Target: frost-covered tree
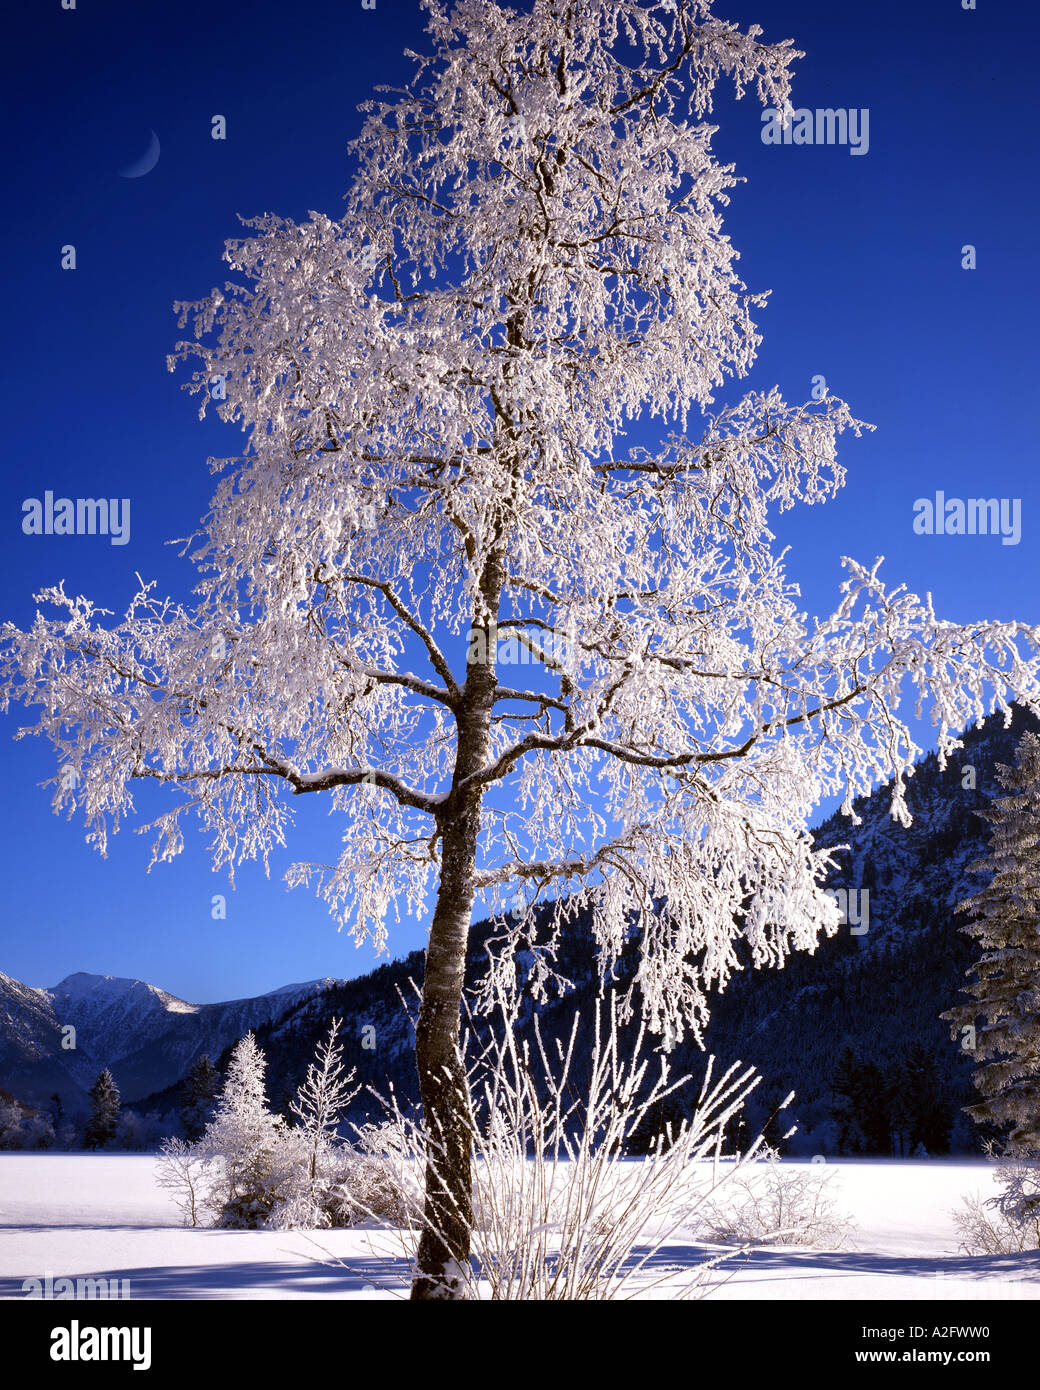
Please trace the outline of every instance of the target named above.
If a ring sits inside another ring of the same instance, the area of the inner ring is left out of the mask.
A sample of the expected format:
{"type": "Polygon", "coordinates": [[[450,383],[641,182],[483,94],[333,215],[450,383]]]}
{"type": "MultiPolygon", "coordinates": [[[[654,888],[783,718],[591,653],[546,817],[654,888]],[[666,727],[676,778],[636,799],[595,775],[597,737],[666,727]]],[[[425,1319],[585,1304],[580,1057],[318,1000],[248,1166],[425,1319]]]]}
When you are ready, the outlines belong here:
{"type": "Polygon", "coordinates": [[[101,1147],[115,1138],[120,1116],[120,1093],[110,1070],[106,1068],[98,1076],[88,1092],[91,1105],[91,1111],[85,1134],[85,1140],[88,1147],[95,1149],[101,1147]]]}
{"type": "Polygon", "coordinates": [[[56,1137],[54,1126],[51,1118],[47,1115],[38,1111],[33,1111],[28,1117],[25,1123],[25,1147],[29,1149],[49,1149],[54,1145],[56,1137]]]}
{"type": "Polygon", "coordinates": [[[980,814],[991,824],[990,855],[972,864],[971,871],[990,875],[986,887],[958,905],[957,911],[968,915],[960,929],[978,941],[982,952],[969,971],[965,991],[972,999],[942,1015],[951,1022],[953,1035],[964,1040],[964,1029],[973,1030],[975,1059],[980,1063],[972,1078],[983,1099],[966,1110],[975,1120],[1003,1132],[1008,1154],[1040,1157],[1040,737],[1028,731],[1017,746],[1015,767],[997,765],[997,779],[1008,794],[980,814]]]}
{"type": "Polygon", "coordinates": [[[502,971],[533,930],[535,898],[555,903],[533,946],[533,989],[548,988],[558,936],[587,907],[604,969],[635,933],[642,959],[632,995],[653,1031],[701,1034],[707,988],[726,982],[742,936],[755,965],[777,963],[839,925],[807,824],[821,797],[854,796],[893,776],[893,814],[906,824],[905,780],[919,751],[899,705],[907,686],[933,721],[942,760],[965,725],[1015,697],[1040,710],[1036,630],[1015,622],[945,623],[923,599],[852,559],[835,611],[810,622],[769,528],[774,513],[826,501],[844,482],[835,440],[862,427],[836,397],[790,406],[775,388],[719,404],[715,392],[750,369],[760,340],[720,213],[735,175],[712,156],[711,96],[721,76],[779,110],[788,102],[793,47],[713,16],[709,0],[537,0],[522,14],[487,0],[424,0],[431,46],[408,89],[368,103],[343,216],[259,217],[225,254],[235,278],[181,313],[194,332],[170,363],[198,359],[188,387],[246,435],[240,456],[213,462],[221,477],[201,531],[186,545],[202,577],[193,605],[161,600],[146,583],[112,623],[89,599],[50,589],[30,630],[4,629],[3,697],[40,707],[29,732],[49,738],[57,757],[55,809],[82,812],[101,852],[143,778],[181,795],[159,820],[154,859],[176,856],[190,811],[212,838],[215,868],[267,856],[284,842],[292,797],[325,795],[343,825],[339,862],[293,866],[290,884],[314,883],[340,921],[381,948],[394,919],[432,907],[416,1053],[429,1146],[427,1216],[413,1296],[455,1297],[471,1226],[471,1146],[458,1037],[465,951],[475,902],[512,911],[498,958],[502,971]]]}
{"type": "Polygon", "coordinates": [[[266,1061],[251,1031],[234,1047],[215,1114],[197,1148],[200,1156],[222,1164],[223,1189],[219,1225],[252,1228],[261,1225],[281,1195],[280,1186],[290,1167],[285,1150],[286,1127],[283,1120],[269,1110],[265,1090],[266,1061]]]}
{"type": "Polygon", "coordinates": [[[4,1091],[0,1096],[0,1149],[20,1149],[24,1146],[25,1138],[24,1122],[26,1118],[24,1108],[4,1091]]]}
{"type": "Polygon", "coordinates": [[[204,1155],[198,1143],[187,1143],[176,1136],[163,1140],[160,1150],[161,1157],[157,1167],[156,1180],[158,1185],[169,1192],[182,1214],[185,1224],[196,1228],[207,1210],[208,1199],[212,1192],[211,1169],[212,1157],[204,1155]]]}
{"type": "Polygon", "coordinates": [[[361,1088],[353,1084],[357,1069],[346,1072],[343,1057],[343,1046],[336,1039],[343,1020],[334,1019],[327,1036],[318,1046],[314,1063],[310,1064],[290,1108],[306,1138],[309,1176],[312,1183],[316,1182],[320,1157],[329,1149],[341,1115],[361,1088]]]}

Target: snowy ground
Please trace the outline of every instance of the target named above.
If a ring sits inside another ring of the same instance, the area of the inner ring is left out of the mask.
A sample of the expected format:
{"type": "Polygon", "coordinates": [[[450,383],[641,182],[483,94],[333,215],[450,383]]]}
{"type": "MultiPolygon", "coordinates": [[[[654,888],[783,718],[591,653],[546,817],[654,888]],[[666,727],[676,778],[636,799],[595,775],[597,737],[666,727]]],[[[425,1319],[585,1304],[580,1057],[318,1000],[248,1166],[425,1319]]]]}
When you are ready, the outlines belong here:
{"type": "MultiPolygon", "coordinates": [[[[81,1276],[128,1279],[131,1298],[186,1299],[246,1298],[254,1299],[382,1298],[405,1288],[406,1262],[386,1233],[354,1230],[316,1233],[191,1230],[182,1228],[171,1198],[154,1184],[155,1159],[138,1155],[85,1155],[0,1153],[0,1298],[24,1298],[23,1280],[81,1276]]],[[[968,1257],[958,1252],[958,1236],[950,1213],[969,1192],[991,1193],[991,1173],[984,1161],[844,1161],[830,1163],[838,1205],[857,1222],[851,1248],[833,1252],[779,1246],[761,1249],[730,1263],[728,1280],[711,1294],[712,1299],[892,1299],[1040,1299],[1040,1252],[1011,1256],[968,1257]]],[[[653,1273],[701,1262],[706,1247],[676,1238],[659,1253],[653,1273]]],[[[668,1298],[667,1283],[653,1293],[668,1298]]]]}

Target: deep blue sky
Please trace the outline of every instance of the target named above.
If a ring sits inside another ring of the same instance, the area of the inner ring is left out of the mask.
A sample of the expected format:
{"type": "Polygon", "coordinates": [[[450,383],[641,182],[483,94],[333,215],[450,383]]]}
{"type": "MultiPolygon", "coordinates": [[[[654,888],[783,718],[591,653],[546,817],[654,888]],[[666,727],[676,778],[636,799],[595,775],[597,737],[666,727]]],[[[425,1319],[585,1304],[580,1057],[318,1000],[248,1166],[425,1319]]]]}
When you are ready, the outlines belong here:
{"type": "MultiPolygon", "coordinates": [[[[3,378],[6,428],[0,504],[0,616],[27,624],[35,590],[59,580],[120,612],[139,573],[184,598],[194,573],[164,541],[188,533],[205,509],[212,487],[205,456],[234,453],[239,436],[207,420],[164,367],[177,336],[172,301],[198,297],[225,278],[222,243],[240,230],[235,215],[337,213],[352,170],[344,147],[360,126],[356,107],[376,82],[401,82],[409,70],[400,50],[425,45],[415,0],[382,0],[369,12],[357,0],[154,4],[41,0],[5,17],[3,144],[7,210],[0,231],[6,278],[3,378]],[[23,537],[21,502],[50,488],[57,495],[131,497],[132,541],[120,548],[99,537],[23,537]],[[153,129],[162,149],[156,168],[137,180],[118,174],[146,150],[153,129]],[[76,245],[78,269],[59,269],[59,248],[76,245]],[[212,115],[227,117],[227,141],[210,139],[212,115]]],[[[758,322],[766,338],[750,385],[779,385],[789,400],[807,399],[817,373],[878,431],[843,447],[850,483],[836,503],[787,516],[780,530],[811,613],[834,606],[842,556],[886,557],[885,574],[933,595],[942,616],[1040,619],[1034,521],[1040,510],[1036,473],[1037,175],[1034,59],[1039,22],[1033,6],[932,0],[891,8],[808,0],[719,0],[717,12],[799,46],[795,106],[870,108],[870,152],[858,158],[845,147],[765,147],[754,98],[718,103],[716,151],[749,181],[735,190],[726,222],[750,288],[774,291],[758,322]],[[913,501],[941,489],[948,495],[1022,498],[1023,540],[1015,547],[991,537],[919,537],[912,532],[913,501]],[[961,269],[962,244],[977,246],[978,269],[961,269]]],[[[74,970],[138,976],[199,1002],[259,993],[295,979],[360,973],[374,964],[302,889],[289,895],[278,878],[291,860],[335,852],[335,829],[319,806],[305,805],[294,843],[266,880],[256,867],[243,869],[224,922],[210,920],[210,895],[229,889],[212,874],[199,836],[176,862],[146,873],[148,842],[124,829],[103,861],[84,844],[82,823],[54,818],[39,782],[54,773],[51,753],[34,740],[13,744],[18,712],[0,720],[0,870],[4,887],[0,969],[31,984],[52,984],[74,970]]],[[[395,955],[423,943],[420,923],[394,937],[395,955]]]]}

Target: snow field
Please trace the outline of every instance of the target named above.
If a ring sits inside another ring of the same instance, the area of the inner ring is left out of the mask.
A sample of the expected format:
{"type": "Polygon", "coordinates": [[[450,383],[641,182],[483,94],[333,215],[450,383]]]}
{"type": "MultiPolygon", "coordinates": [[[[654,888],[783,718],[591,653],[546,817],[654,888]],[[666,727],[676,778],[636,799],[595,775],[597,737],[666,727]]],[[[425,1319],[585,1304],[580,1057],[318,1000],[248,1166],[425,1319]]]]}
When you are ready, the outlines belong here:
{"type": "MultiPolygon", "coordinates": [[[[0,1153],[0,1298],[22,1298],[25,1279],[96,1277],[130,1280],[130,1298],[185,1299],[239,1299],[387,1298],[405,1291],[408,1267],[396,1232],[363,1228],[318,1232],[225,1231],[182,1228],[172,1199],[155,1184],[156,1159],[149,1155],[0,1153]]],[[[958,1234],[950,1213],[970,1191],[990,1195],[992,1171],[984,1161],[958,1160],[841,1160],[829,1163],[837,1205],[857,1221],[850,1248],[834,1251],[787,1246],[765,1247],[734,1258],[721,1268],[711,1299],[1040,1300],[1040,1251],[1011,1256],[968,1257],[958,1250],[958,1234]]],[[[718,1251],[681,1232],[669,1240],[648,1268],[648,1278],[674,1268],[676,1277],[653,1290],[653,1298],[675,1296],[688,1269],[718,1251]]]]}

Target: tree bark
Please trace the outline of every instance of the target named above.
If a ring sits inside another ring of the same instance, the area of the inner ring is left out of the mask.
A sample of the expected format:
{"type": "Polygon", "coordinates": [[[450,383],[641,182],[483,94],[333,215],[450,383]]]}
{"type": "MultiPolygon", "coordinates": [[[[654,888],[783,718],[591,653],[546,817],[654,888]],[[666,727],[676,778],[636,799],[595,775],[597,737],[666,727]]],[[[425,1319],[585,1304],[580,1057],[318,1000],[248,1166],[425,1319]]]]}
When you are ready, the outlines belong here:
{"type": "Polygon", "coordinates": [[[411,1296],[412,1300],[456,1299],[464,1296],[457,1270],[468,1263],[472,1220],[471,1142],[467,1077],[459,1043],[460,1018],[467,942],[474,893],[473,886],[478,808],[444,836],[441,885],[427,949],[422,1000],[416,1033],[416,1057],[428,1147],[424,1220],[411,1296]]]}
{"type": "Polygon", "coordinates": [[[485,636],[483,656],[471,663],[458,710],[458,738],[453,790],[439,818],[441,835],[441,876],[427,950],[421,1006],[416,1030],[416,1059],[428,1147],[424,1219],[410,1296],[412,1300],[460,1299],[466,1296],[460,1273],[468,1265],[472,1222],[472,1186],[470,1109],[465,1062],[460,1050],[461,1009],[468,938],[474,899],[482,788],[462,788],[463,781],[484,766],[488,754],[490,719],[496,682],[494,621],[501,584],[501,568],[496,559],[485,574],[481,623],[485,636]]]}

